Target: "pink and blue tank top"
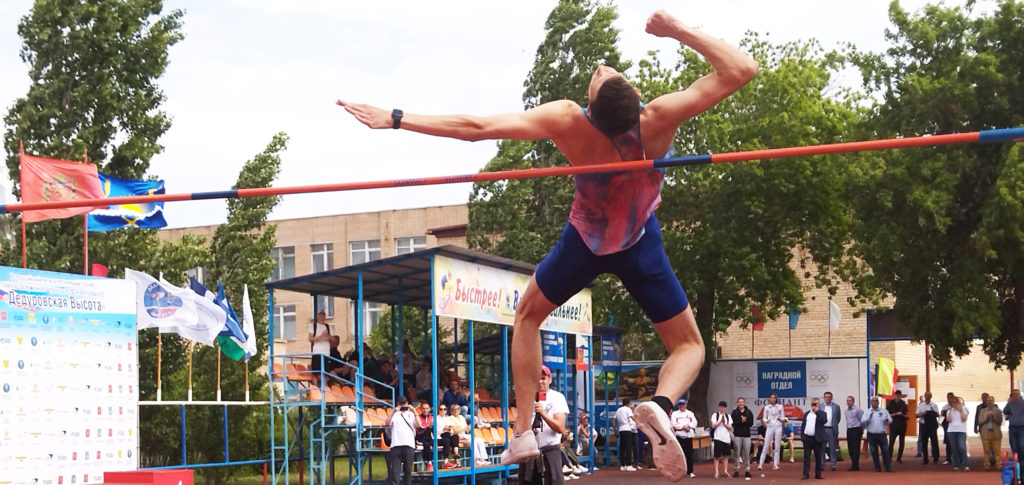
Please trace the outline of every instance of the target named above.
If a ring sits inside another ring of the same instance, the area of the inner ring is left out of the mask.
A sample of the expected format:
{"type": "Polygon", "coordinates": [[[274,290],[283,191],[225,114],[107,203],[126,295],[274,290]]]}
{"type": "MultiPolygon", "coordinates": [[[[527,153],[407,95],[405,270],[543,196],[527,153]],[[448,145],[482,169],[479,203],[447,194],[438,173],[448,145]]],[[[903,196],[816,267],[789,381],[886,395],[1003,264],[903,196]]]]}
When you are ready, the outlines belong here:
{"type": "MultiPolygon", "coordinates": [[[[605,173],[579,174],[574,176],[575,196],[568,220],[576,229],[587,247],[596,255],[613,254],[627,249],[640,240],[644,233],[644,226],[661,201],[660,193],[665,171],[664,167],[647,169],[605,173]]],[[[623,161],[642,160],[647,159],[643,148],[639,123],[628,131],[610,139],[623,161]]],[[[665,156],[672,156],[674,151],[671,147],[665,156]]],[[[585,107],[582,113],[590,120],[585,107]]]]}

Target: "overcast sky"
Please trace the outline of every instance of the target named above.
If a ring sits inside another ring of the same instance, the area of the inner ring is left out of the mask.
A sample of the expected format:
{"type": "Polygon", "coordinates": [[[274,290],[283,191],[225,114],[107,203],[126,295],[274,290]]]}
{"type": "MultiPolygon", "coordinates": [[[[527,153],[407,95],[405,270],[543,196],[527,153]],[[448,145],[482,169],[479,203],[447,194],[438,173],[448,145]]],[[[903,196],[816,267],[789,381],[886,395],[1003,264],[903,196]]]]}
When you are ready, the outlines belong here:
{"type": "MultiPolygon", "coordinates": [[[[262,150],[276,132],[285,131],[291,138],[276,186],[288,186],[471,173],[480,170],[497,151],[493,140],[471,143],[387,130],[369,131],[333,104],[339,98],[413,112],[486,114],[522,110],[522,86],[544,32],[544,22],[556,0],[494,0],[346,2],[334,0],[165,0],[166,9],[184,9],[184,40],[170,49],[170,67],[158,82],[168,99],[162,107],[173,119],[172,127],[160,141],[166,149],[154,158],[149,172],[165,179],[168,193],[222,190],[232,186],[243,163],[262,150]]],[[[768,34],[772,42],[816,38],[829,48],[849,41],[866,50],[884,50],[888,0],[771,1],[725,0],[695,2],[631,0],[618,2],[621,52],[636,64],[650,50],[661,50],[663,57],[675,51],[674,41],[644,34],[645,19],[653,11],[663,7],[688,24],[735,43],[748,29],[768,34]]],[[[459,185],[287,196],[272,214],[273,219],[466,203],[471,185],[459,185]]],[[[30,0],[1,0],[0,5],[0,105],[4,113],[28,89],[27,69],[20,61],[17,22],[32,7],[30,0]]],[[[223,201],[168,202],[165,216],[172,227],[223,223],[227,211],[223,201]]],[[[904,0],[901,5],[915,11],[927,1],[904,0]]],[[[2,178],[3,196],[11,202],[10,182],[2,178]]],[[[981,8],[990,9],[993,1],[981,1],[981,8]]]]}

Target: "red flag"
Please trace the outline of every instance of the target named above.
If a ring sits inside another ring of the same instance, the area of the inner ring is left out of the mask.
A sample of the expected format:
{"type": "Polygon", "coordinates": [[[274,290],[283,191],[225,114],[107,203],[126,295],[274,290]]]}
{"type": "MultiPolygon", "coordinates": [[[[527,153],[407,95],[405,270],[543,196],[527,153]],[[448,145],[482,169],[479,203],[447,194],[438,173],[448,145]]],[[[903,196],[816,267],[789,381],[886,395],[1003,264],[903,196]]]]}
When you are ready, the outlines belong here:
{"type": "Polygon", "coordinates": [[[101,277],[107,277],[109,270],[105,265],[98,263],[91,263],[91,275],[101,277]]]}
{"type": "MultiPolygon", "coordinates": [[[[92,164],[45,158],[25,154],[21,154],[20,161],[22,203],[29,203],[97,198],[105,197],[99,178],[96,165],[92,164]]],[[[36,210],[23,212],[23,221],[28,222],[35,222],[44,220],[65,218],[93,211],[92,207],[71,208],[36,210]]]]}
{"type": "Polygon", "coordinates": [[[755,304],[752,309],[752,314],[754,321],[752,327],[754,331],[763,331],[764,327],[764,315],[755,304]]]}

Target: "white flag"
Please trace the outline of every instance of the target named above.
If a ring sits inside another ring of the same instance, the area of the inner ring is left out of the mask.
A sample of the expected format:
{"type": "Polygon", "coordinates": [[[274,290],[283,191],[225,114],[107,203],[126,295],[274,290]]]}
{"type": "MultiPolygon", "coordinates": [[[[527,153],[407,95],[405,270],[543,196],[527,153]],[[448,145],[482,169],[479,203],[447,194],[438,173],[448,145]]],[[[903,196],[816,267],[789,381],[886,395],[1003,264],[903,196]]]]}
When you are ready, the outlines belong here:
{"type": "Polygon", "coordinates": [[[839,307],[833,300],[829,300],[829,329],[838,329],[841,316],[839,307]]]}
{"type": "Polygon", "coordinates": [[[247,338],[245,343],[246,359],[256,354],[257,350],[257,346],[255,337],[254,320],[252,312],[247,284],[243,288],[243,298],[242,302],[243,312],[242,318],[243,330],[247,338]]]}
{"type": "Polygon", "coordinates": [[[175,333],[189,340],[212,346],[226,319],[226,312],[211,301],[201,297],[190,289],[179,288],[165,281],[162,277],[158,280],[144,273],[125,268],[125,280],[135,281],[137,296],[137,324],[139,329],[158,328],[161,333],[175,333]]]}

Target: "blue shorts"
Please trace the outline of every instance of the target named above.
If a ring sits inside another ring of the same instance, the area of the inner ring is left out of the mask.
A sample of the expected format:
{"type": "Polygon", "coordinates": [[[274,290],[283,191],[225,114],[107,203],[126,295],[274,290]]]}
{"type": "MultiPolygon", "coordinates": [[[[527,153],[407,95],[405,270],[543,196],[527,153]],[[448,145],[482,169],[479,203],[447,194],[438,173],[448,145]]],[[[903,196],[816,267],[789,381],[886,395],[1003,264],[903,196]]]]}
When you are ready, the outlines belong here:
{"type": "Polygon", "coordinates": [[[636,244],[620,252],[601,256],[595,255],[585,244],[575,228],[567,222],[559,241],[537,267],[535,277],[539,289],[550,302],[560,305],[584,288],[602,273],[611,273],[617,276],[651,321],[658,324],[675,316],[687,308],[689,300],[671,267],[664,249],[659,223],[653,213],[644,226],[645,233],[636,244]]]}

